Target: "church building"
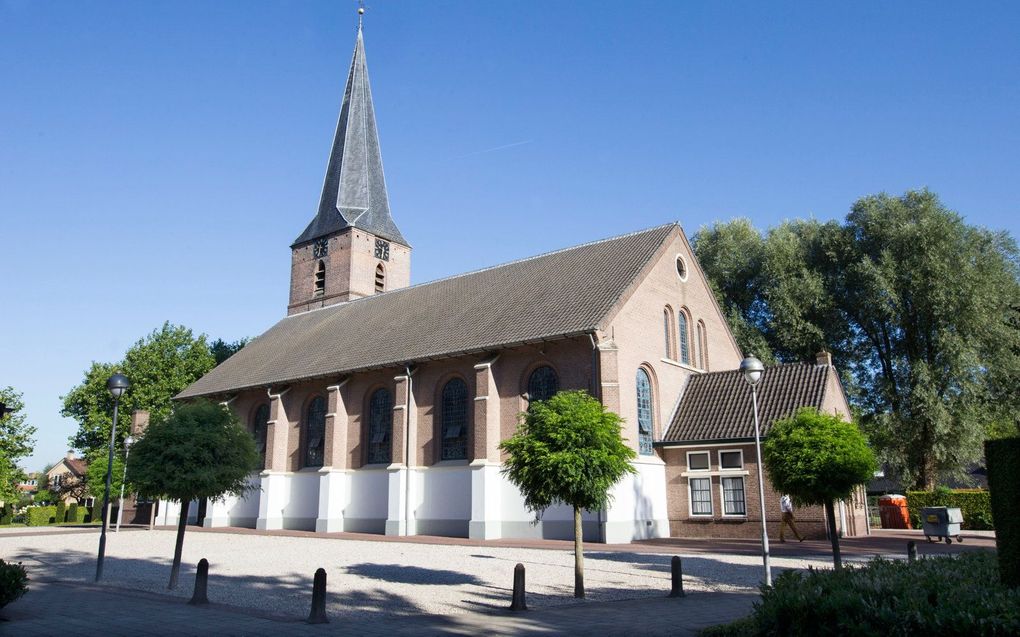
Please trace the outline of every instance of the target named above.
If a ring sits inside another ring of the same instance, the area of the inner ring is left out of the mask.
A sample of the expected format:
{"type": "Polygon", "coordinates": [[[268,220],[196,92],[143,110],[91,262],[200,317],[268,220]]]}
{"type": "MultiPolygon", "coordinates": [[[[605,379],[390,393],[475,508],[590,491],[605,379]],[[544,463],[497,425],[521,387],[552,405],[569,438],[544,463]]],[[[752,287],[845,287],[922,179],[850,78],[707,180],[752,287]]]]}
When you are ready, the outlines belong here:
{"type": "MultiPolygon", "coordinates": [[[[318,208],[292,245],[288,315],[181,393],[179,399],[204,397],[225,403],[250,429],[264,458],[264,469],[251,478],[259,486],[246,497],[205,504],[202,525],[406,535],[422,534],[476,538],[572,538],[572,512],[567,507],[550,508],[536,525],[518,490],[502,474],[499,442],[511,436],[529,403],[568,389],[585,389],[625,420],[623,436],[636,453],[635,472],[615,486],[610,507],[584,514],[584,539],[612,543],[671,536],[757,536],[760,529],[750,390],[736,371],[743,357],[679,223],[671,223],[426,283],[410,285],[412,247],[398,227],[389,206],[360,24],[318,208]]],[[[825,357],[809,363],[768,368],[758,392],[764,426],[806,404],[850,416],[838,375],[825,357]]],[[[839,526],[847,534],[866,532],[857,501],[845,503],[839,526]]],[[[797,514],[804,531],[825,536],[821,509],[797,514]]],[[[778,494],[768,493],[767,516],[778,533],[778,494]]]]}

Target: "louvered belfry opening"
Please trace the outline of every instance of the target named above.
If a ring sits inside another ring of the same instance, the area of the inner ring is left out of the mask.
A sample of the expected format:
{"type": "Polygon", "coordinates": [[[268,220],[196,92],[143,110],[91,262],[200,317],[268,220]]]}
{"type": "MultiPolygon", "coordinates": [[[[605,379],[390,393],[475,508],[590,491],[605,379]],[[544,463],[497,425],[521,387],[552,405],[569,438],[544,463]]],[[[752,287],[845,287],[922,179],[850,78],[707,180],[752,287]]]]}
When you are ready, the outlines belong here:
{"type": "Polygon", "coordinates": [[[316,268],[314,283],[314,294],[318,296],[325,294],[325,265],[323,261],[319,261],[316,268]]]}
{"type": "Polygon", "coordinates": [[[382,264],[378,264],[376,269],[375,278],[375,292],[380,293],[385,291],[385,273],[384,268],[382,264]]]}

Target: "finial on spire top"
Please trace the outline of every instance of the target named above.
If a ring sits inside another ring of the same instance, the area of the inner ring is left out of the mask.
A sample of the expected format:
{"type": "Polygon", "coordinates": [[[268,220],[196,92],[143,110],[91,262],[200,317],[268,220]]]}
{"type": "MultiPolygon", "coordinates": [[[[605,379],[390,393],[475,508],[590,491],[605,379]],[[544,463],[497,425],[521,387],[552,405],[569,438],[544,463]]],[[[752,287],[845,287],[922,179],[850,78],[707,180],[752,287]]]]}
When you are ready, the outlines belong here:
{"type": "Polygon", "coordinates": [[[363,16],[365,12],[364,0],[359,0],[359,6],[358,10],[359,20],[359,30],[361,29],[362,25],[363,16]]]}

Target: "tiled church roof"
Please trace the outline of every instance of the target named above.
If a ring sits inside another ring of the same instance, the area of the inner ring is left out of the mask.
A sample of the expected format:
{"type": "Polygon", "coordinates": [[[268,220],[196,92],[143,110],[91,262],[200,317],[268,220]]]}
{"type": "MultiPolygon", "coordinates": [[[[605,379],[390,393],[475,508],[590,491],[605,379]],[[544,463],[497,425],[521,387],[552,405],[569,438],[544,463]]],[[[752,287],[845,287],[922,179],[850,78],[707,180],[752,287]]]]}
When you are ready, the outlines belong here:
{"type": "MultiPolygon", "coordinates": [[[[738,369],[697,375],[691,377],[683,393],[679,407],[663,439],[667,443],[720,440],[752,439],[754,435],[751,389],[738,369]]],[[[833,366],[808,363],[798,363],[767,367],[757,388],[760,424],[764,436],[775,420],[789,416],[801,407],[809,406],[821,408],[830,373],[835,374],[833,366]]]]}
{"type": "Polygon", "coordinates": [[[598,329],[605,318],[679,226],[672,224],[592,243],[299,314],[285,318],[182,392],[180,398],[217,394],[311,378],[335,376],[349,372],[474,352],[481,352],[521,343],[588,333],[598,329]]]}

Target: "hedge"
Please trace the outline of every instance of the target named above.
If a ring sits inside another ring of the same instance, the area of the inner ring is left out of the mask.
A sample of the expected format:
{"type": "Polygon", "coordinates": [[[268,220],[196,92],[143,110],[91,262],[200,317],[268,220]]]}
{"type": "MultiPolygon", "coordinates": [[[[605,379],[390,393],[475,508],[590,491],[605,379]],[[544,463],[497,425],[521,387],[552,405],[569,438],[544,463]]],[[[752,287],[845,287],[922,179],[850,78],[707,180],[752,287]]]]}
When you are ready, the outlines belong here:
{"type": "Polygon", "coordinates": [[[1017,480],[1020,475],[1020,438],[985,441],[985,455],[991,492],[991,507],[996,517],[1000,522],[996,534],[996,544],[1002,581],[1005,585],[1013,587],[1015,591],[1020,591],[1020,485],[1017,480]]]}
{"type": "Polygon", "coordinates": [[[58,524],[65,522],[66,518],[66,512],[67,504],[61,499],[56,505],[55,509],[54,520],[55,523],[58,524]]]}
{"type": "Polygon", "coordinates": [[[962,528],[966,530],[989,530],[994,529],[990,495],[989,491],[979,490],[957,490],[951,491],[944,490],[935,492],[921,491],[907,491],[908,509],[913,528],[917,529],[921,528],[920,510],[924,507],[937,506],[955,507],[960,508],[964,519],[962,528]]]}
{"type": "Polygon", "coordinates": [[[26,510],[26,524],[29,526],[43,526],[51,524],[56,512],[56,507],[52,505],[48,506],[40,506],[28,507],[26,510]]]}
{"type": "Polygon", "coordinates": [[[83,523],[85,520],[87,509],[83,506],[73,502],[69,507],[67,512],[66,521],[70,523],[83,523]]]}
{"type": "Polygon", "coordinates": [[[999,582],[996,555],[989,551],[972,551],[953,556],[944,555],[924,558],[916,561],[876,559],[863,566],[846,565],[842,571],[825,569],[784,571],[775,579],[773,588],[764,587],[752,615],[732,624],[707,629],[701,634],[708,637],[829,636],[881,637],[896,635],[997,637],[1020,635],[1020,590],[1010,589],[999,582]]]}
{"type": "Polygon", "coordinates": [[[0,511],[0,525],[7,525],[12,523],[13,519],[13,505],[9,503],[5,503],[0,511]]]}
{"type": "Polygon", "coordinates": [[[90,522],[95,523],[101,522],[102,518],[102,503],[95,503],[91,509],[91,515],[90,522]]]}

